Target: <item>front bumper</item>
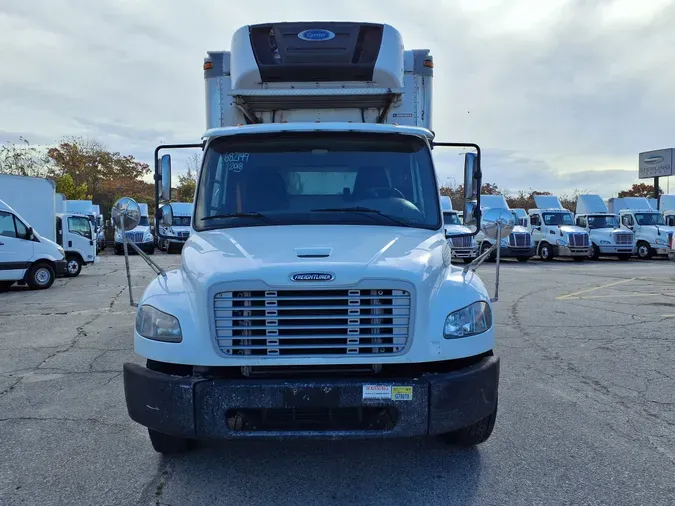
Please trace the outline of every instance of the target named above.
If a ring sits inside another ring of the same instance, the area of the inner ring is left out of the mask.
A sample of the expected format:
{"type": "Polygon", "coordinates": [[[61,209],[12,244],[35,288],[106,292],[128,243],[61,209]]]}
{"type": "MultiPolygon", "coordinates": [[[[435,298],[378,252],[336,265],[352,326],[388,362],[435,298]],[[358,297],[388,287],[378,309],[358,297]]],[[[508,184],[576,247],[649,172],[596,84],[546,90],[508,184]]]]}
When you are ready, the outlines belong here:
{"type": "MultiPolygon", "coordinates": [[[[133,243],[143,251],[147,253],[149,251],[154,250],[155,245],[153,240],[141,243],[133,243]]],[[[123,249],[123,242],[119,242],[115,241],[115,249],[123,249]]],[[[135,253],[135,251],[132,246],[128,246],[128,250],[130,254],[135,253]]]]}
{"type": "Polygon", "coordinates": [[[64,258],[63,260],[58,260],[54,262],[55,264],[55,274],[58,276],[62,276],[66,274],[67,272],[67,262],[64,258]]]}
{"type": "MultiPolygon", "coordinates": [[[[534,247],[528,248],[518,248],[502,246],[500,249],[500,258],[531,257],[535,255],[536,251],[534,247]]],[[[496,257],[496,251],[495,254],[496,257]]]]}
{"type": "Polygon", "coordinates": [[[588,256],[590,247],[580,247],[558,246],[554,246],[554,252],[555,256],[570,257],[575,257],[588,256]]]}
{"type": "Polygon", "coordinates": [[[653,247],[654,250],[656,255],[669,255],[671,251],[671,249],[667,247],[659,245],[660,246],[653,247]]]}
{"type": "Polygon", "coordinates": [[[452,258],[457,258],[461,259],[468,258],[474,258],[478,256],[478,247],[470,248],[457,248],[451,247],[451,254],[452,258]]]}
{"type": "Polygon", "coordinates": [[[226,439],[283,437],[304,438],[389,438],[433,435],[450,432],[467,427],[491,414],[494,410],[497,397],[499,374],[499,357],[487,355],[472,365],[451,372],[420,375],[416,378],[328,379],[212,379],[171,375],[153,371],[134,363],[124,363],[124,385],[128,413],[133,420],[142,425],[166,434],[193,439],[226,439]],[[343,417],[355,415],[354,425],[327,428],[320,426],[298,428],[298,417],[307,422],[308,417],[317,422],[331,416],[343,417]],[[283,420],[294,422],[283,428],[283,420]]]}
{"type": "Polygon", "coordinates": [[[635,250],[632,246],[620,245],[599,245],[598,247],[601,254],[634,254],[635,250]]]}

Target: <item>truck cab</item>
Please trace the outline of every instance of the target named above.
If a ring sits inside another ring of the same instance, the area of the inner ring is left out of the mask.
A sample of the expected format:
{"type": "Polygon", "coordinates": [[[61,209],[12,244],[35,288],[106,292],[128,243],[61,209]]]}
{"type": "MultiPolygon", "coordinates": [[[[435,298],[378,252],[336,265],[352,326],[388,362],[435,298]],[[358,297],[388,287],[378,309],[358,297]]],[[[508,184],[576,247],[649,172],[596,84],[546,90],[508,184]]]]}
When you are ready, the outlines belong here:
{"type": "MultiPolygon", "coordinates": [[[[137,246],[144,252],[148,254],[153,254],[155,247],[155,238],[151,230],[148,203],[138,203],[140,210],[140,221],[134,230],[125,231],[126,236],[137,246]]],[[[120,229],[116,227],[114,233],[114,246],[115,254],[119,255],[123,255],[123,243],[120,229]]]]}
{"type": "Polygon", "coordinates": [[[56,214],[56,242],[64,249],[66,257],[67,265],[65,276],[70,277],[75,277],[79,275],[83,266],[91,265],[99,261],[97,254],[95,228],[93,227],[89,218],[86,214],[68,212],[56,214]]]}
{"type": "Polygon", "coordinates": [[[626,197],[622,198],[614,198],[609,201],[611,211],[619,214],[622,228],[632,231],[635,237],[636,251],[638,258],[646,260],[656,255],[662,255],[669,256],[671,251],[672,239],[675,231],[675,227],[667,226],[664,216],[658,211],[651,207],[647,199],[643,197],[626,197]]]}
{"type": "Polygon", "coordinates": [[[478,254],[478,246],[473,236],[467,235],[471,233],[470,229],[463,225],[458,212],[452,208],[452,202],[449,196],[441,196],[441,201],[442,211],[445,233],[450,246],[453,259],[461,259],[466,263],[470,263],[478,254]],[[453,238],[452,235],[461,236],[453,238]]]}
{"type": "Polygon", "coordinates": [[[189,237],[192,229],[191,224],[191,220],[194,208],[193,203],[179,202],[174,202],[166,204],[160,208],[159,221],[164,212],[169,212],[169,206],[172,218],[170,227],[162,225],[160,220],[159,228],[160,233],[169,238],[159,241],[160,249],[169,253],[175,250],[181,250],[185,242],[189,237]]]}
{"type": "Polygon", "coordinates": [[[615,256],[620,260],[629,260],[635,252],[635,242],[633,233],[625,228],[621,228],[619,216],[610,213],[602,197],[596,194],[578,195],[576,206],[576,225],[586,230],[589,235],[591,243],[588,257],[595,260],[602,256],[615,256]]]}
{"type": "Polygon", "coordinates": [[[517,224],[518,225],[525,228],[528,228],[528,218],[527,211],[523,208],[511,208],[511,209],[515,214],[518,219],[517,224]]]}
{"type": "MultiPolygon", "coordinates": [[[[532,236],[528,229],[516,224],[508,238],[501,239],[500,246],[500,256],[503,258],[515,258],[520,262],[527,262],[535,253],[532,236]]],[[[511,210],[503,195],[481,195],[481,205],[484,210],[489,209],[506,209],[513,217],[514,223],[518,224],[520,220],[515,210],[511,210]]],[[[476,237],[480,253],[484,253],[494,244],[494,240],[490,239],[484,233],[479,232],[476,237]]],[[[490,260],[496,260],[496,251],[490,255],[490,260]]]]}
{"type": "Polygon", "coordinates": [[[562,206],[557,196],[549,195],[535,195],[534,199],[538,208],[528,210],[529,224],[529,229],[532,235],[537,253],[542,260],[549,261],[556,257],[570,257],[579,263],[588,257],[590,248],[590,236],[586,230],[575,225],[573,214],[562,206]]]}
{"type": "MultiPolygon", "coordinates": [[[[431,79],[434,65],[428,50],[405,50],[400,33],[389,24],[303,21],[244,26],[233,35],[230,51],[209,52],[204,62],[207,123],[201,142],[182,146],[204,149],[191,223],[178,268],[159,272],[138,301],[133,347],[146,363],[124,363],[125,397],[130,418],[146,427],[155,450],[162,453],[185,451],[202,439],[318,438],[379,438],[439,435],[454,444],[472,446],[488,439],[496,421],[499,359],[495,354],[492,301],[482,281],[471,269],[455,267],[445,232],[432,151],[451,147],[476,150],[465,155],[465,188],[480,187],[480,147],[470,143],[438,143],[431,128],[431,79]]],[[[171,156],[160,152],[173,146],[159,146],[155,151],[156,217],[162,204],[171,203],[171,156]]],[[[130,200],[116,204],[117,220],[134,227],[138,211],[130,200]]],[[[476,226],[498,231],[510,221],[493,221],[475,211],[476,226]]],[[[173,226],[171,205],[161,212],[162,227],[173,226]]]]}

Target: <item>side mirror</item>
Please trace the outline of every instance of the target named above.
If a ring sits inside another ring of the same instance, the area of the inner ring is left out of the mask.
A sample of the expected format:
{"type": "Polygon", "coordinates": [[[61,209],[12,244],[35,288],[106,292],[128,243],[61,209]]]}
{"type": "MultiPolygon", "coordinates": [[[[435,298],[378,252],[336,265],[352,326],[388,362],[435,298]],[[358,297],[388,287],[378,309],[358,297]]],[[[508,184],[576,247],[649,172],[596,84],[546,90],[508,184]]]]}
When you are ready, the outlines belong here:
{"type": "Polygon", "coordinates": [[[482,176],[481,174],[479,158],[476,153],[466,153],[464,161],[464,196],[465,200],[464,213],[464,225],[474,225],[479,226],[480,214],[480,209],[477,203],[480,195],[481,181],[482,176]]]}
{"type": "Polygon", "coordinates": [[[27,232],[27,239],[29,240],[33,240],[35,236],[34,237],[34,232],[32,227],[28,227],[27,232]]]}
{"type": "Polygon", "coordinates": [[[167,202],[171,200],[171,158],[169,154],[164,154],[161,159],[161,179],[160,200],[167,202]]]}
{"type": "Polygon", "coordinates": [[[172,209],[170,205],[168,205],[161,209],[160,210],[160,224],[167,227],[172,225],[173,221],[172,209]]]}
{"type": "Polygon", "coordinates": [[[505,209],[498,208],[494,208],[486,211],[482,219],[482,226],[481,228],[487,238],[488,238],[498,241],[509,236],[513,230],[516,222],[510,212],[505,209]]]}
{"type": "Polygon", "coordinates": [[[112,210],[112,218],[115,225],[118,229],[126,231],[132,230],[138,226],[141,217],[140,206],[131,198],[127,197],[123,197],[116,202],[112,210]]]}

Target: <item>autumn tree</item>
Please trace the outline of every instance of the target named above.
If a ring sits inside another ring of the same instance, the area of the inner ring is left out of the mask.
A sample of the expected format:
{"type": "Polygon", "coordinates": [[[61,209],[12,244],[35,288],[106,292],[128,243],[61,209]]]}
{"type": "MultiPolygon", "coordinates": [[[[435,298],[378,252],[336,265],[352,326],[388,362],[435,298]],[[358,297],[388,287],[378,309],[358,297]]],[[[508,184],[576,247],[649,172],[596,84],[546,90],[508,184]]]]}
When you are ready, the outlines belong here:
{"type": "Polygon", "coordinates": [[[67,173],[55,178],[56,190],[57,193],[62,193],[67,200],[91,200],[91,196],[87,192],[87,186],[84,182],[77,187],[71,175],[67,173]]]}
{"type": "Polygon", "coordinates": [[[193,153],[186,163],[187,169],[186,173],[177,175],[179,183],[175,190],[175,200],[179,202],[193,202],[196,188],[197,177],[199,172],[201,161],[199,154],[193,153]]]}
{"type": "Polygon", "coordinates": [[[44,150],[32,145],[24,137],[19,137],[19,143],[8,141],[0,148],[0,173],[24,176],[39,177],[46,177],[48,170],[49,158],[44,150]]]}
{"type": "MultiPolygon", "coordinates": [[[[453,209],[459,210],[463,209],[465,200],[464,197],[464,186],[462,184],[456,187],[442,186],[440,189],[440,194],[451,198],[453,209]]],[[[495,183],[482,183],[481,194],[486,195],[500,195],[501,191],[495,183]]]]}
{"type": "MultiPolygon", "coordinates": [[[[629,197],[637,197],[654,198],[654,186],[649,184],[641,183],[636,183],[629,189],[618,193],[618,198],[629,197]]],[[[659,195],[663,195],[663,190],[659,187],[659,195]]]]}

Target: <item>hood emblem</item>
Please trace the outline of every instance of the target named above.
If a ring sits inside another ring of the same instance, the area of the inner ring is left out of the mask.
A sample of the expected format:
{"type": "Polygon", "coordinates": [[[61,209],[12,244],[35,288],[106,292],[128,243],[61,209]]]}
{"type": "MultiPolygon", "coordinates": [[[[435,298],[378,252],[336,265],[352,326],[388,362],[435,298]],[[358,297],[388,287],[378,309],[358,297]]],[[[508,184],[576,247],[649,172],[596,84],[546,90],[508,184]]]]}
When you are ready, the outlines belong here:
{"type": "Polygon", "coordinates": [[[330,273],[318,272],[312,272],[308,273],[295,273],[290,276],[291,281],[300,282],[333,281],[335,278],[334,274],[330,273]]]}

